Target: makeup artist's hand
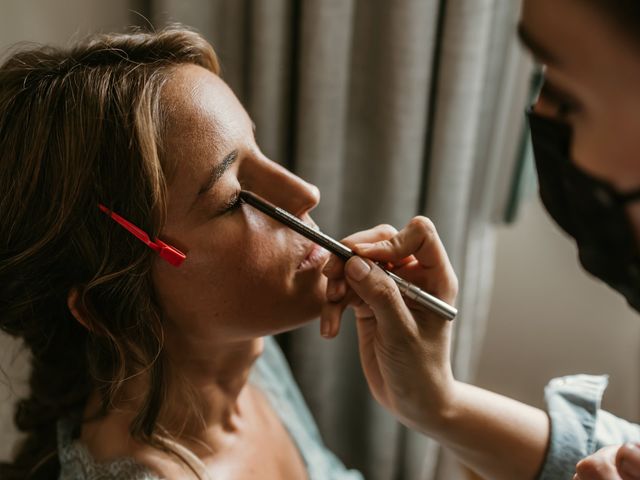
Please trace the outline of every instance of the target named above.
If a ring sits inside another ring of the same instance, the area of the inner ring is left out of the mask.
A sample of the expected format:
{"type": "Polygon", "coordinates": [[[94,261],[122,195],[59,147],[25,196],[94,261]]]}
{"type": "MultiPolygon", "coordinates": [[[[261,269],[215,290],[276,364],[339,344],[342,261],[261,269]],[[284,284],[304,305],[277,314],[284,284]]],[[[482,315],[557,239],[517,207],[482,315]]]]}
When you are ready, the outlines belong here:
{"type": "Polygon", "coordinates": [[[629,443],[628,444],[605,447],[588,457],[580,461],[576,467],[576,473],[572,480],[640,480],[640,449],[638,445],[629,443]]]}
{"type": "Polygon", "coordinates": [[[361,361],[370,388],[377,401],[390,410],[409,427],[426,432],[442,420],[452,403],[455,385],[450,365],[450,349],[451,323],[411,301],[403,298],[393,280],[376,265],[374,261],[387,265],[395,273],[453,306],[457,295],[457,279],[433,224],[426,217],[415,217],[400,233],[388,226],[381,226],[352,235],[342,241],[363,258],[353,257],[346,264],[333,256],[322,272],[328,277],[327,296],[329,301],[323,309],[321,320],[322,333],[326,337],[333,337],[338,333],[341,315],[346,306],[353,306],[356,316],[361,361]]]}

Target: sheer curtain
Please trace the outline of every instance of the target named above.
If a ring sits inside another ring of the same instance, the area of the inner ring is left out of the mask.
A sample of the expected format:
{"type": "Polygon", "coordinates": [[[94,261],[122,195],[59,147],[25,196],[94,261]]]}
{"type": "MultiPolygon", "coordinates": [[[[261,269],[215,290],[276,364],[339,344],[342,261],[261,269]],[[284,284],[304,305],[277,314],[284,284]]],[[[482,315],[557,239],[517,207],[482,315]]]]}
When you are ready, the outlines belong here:
{"type": "MultiPolygon", "coordinates": [[[[514,30],[520,3],[507,0],[398,0],[394,1],[320,0],[150,0],[148,13],[156,24],[174,20],[196,27],[210,39],[222,59],[223,75],[245,105],[257,126],[257,140],[265,153],[321,188],[323,200],[313,216],[325,232],[339,237],[383,222],[401,227],[415,214],[426,214],[434,220],[458,274],[461,287],[455,331],[454,367],[458,379],[471,380],[487,314],[493,263],[493,227],[503,205],[522,123],[527,81],[526,67],[514,42],[514,30]]],[[[454,466],[431,440],[402,428],[371,399],[359,366],[355,329],[348,317],[338,338],[328,342],[319,337],[317,323],[281,339],[299,383],[329,446],[350,466],[361,469],[369,479],[455,479],[454,466]]]]}

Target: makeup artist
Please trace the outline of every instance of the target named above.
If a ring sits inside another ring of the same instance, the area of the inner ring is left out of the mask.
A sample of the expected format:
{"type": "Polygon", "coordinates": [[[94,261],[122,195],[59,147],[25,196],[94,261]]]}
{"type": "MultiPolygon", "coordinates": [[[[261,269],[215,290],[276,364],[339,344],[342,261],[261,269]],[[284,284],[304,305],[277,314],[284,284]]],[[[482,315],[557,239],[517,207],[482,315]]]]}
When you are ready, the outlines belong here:
{"type": "MultiPolygon", "coordinates": [[[[640,427],[598,409],[607,378],[581,375],[551,380],[546,389],[547,412],[455,380],[450,365],[451,323],[403,301],[394,282],[369,260],[354,257],[344,264],[333,257],[325,268],[329,304],[324,308],[321,322],[324,336],[336,335],[341,313],[347,304],[355,308],[362,364],[373,396],[404,424],[431,437],[456,454],[462,463],[486,479],[523,479],[624,480],[640,478],[640,427]]],[[[640,6],[639,0],[525,0],[519,28],[520,40],[545,67],[545,85],[528,115],[542,200],[551,217],[575,240],[584,269],[625,296],[631,308],[640,310],[640,263],[638,253],[640,228],[640,6]]],[[[344,241],[363,257],[395,264],[397,273],[453,305],[457,294],[457,280],[433,223],[418,216],[399,232],[386,225],[352,235],[344,241]]]]}

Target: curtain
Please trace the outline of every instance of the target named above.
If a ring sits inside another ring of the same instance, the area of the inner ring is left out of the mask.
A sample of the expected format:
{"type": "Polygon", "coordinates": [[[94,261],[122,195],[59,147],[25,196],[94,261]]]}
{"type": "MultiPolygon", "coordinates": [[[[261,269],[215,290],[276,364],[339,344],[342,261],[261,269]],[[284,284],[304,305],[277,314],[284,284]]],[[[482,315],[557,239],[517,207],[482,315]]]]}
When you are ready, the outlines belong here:
{"type": "MultiPolygon", "coordinates": [[[[425,214],[434,220],[460,280],[459,317],[455,322],[453,361],[457,379],[472,380],[487,315],[493,260],[493,228],[503,213],[523,119],[522,113],[527,93],[528,66],[514,43],[513,33],[520,2],[502,0],[120,0],[143,15],[132,14],[132,22],[160,25],[173,20],[195,27],[211,41],[222,60],[223,76],[244,104],[257,126],[257,142],[266,154],[320,187],[323,198],[313,217],[324,231],[338,238],[383,222],[402,227],[415,214],[425,214]]],[[[320,338],[317,323],[279,338],[327,445],[349,466],[360,469],[369,480],[448,480],[459,478],[454,462],[425,436],[406,430],[372,400],[360,368],[353,319],[346,314],[340,336],[331,342],[320,338]]],[[[12,368],[13,348],[1,337],[2,364],[12,368]]]]}
{"type": "MultiPolygon", "coordinates": [[[[258,144],[267,155],[319,186],[323,198],[313,217],[325,232],[338,237],[384,222],[400,228],[415,214],[425,214],[434,220],[460,280],[459,317],[455,322],[453,362],[457,379],[472,381],[486,320],[491,287],[495,222],[501,217],[522,126],[528,71],[513,36],[520,2],[505,0],[148,0],[148,14],[157,26],[174,20],[198,28],[214,45],[222,63],[222,73],[256,123],[258,144]]],[[[354,323],[347,313],[339,337],[330,342],[320,338],[317,323],[280,338],[295,375],[329,447],[349,466],[360,469],[369,480],[453,479],[457,476],[454,463],[430,439],[405,429],[371,399],[360,368],[354,323]]]]}
{"type": "MultiPolygon", "coordinates": [[[[223,76],[242,101],[257,125],[257,141],[266,154],[320,187],[324,198],[313,216],[324,231],[338,237],[384,222],[400,228],[415,214],[426,214],[435,221],[460,280],[459,317],[455,322],[453,363],[457,378],[471,381],[484,329],[492,277],[494,224],[502,217],[517,148],[527,87],[528,66],[512,40],[520,2],[504,0],[122,0],[110,9],[124,18],[128,1],[134,23],[159,25],[176,20],[199,29],[214,45],[223,65],[223,76]]],[[[371,399],[360,369],[353,319],[346,314],[341,335],[330,343],[319,337],[317,324],[279,338],[328,446],[349,466],[360,469],[369,480],[447,479],[459,478],[454,462],[427,438],[405,429],[371,399]]],[[[24,362],[16,357],[15,345],[2,336],[3,365],[12,370],[12,377],[24,378],[24,362]]],[[[2,416],[3,431],[11,431],[8,409],[2,416]]],[[[68,36],[61,32],[43,41],[62,41],[68,36]]],[[[6,385],[7,392],[22,390],[22,384],[6,385]]]]}

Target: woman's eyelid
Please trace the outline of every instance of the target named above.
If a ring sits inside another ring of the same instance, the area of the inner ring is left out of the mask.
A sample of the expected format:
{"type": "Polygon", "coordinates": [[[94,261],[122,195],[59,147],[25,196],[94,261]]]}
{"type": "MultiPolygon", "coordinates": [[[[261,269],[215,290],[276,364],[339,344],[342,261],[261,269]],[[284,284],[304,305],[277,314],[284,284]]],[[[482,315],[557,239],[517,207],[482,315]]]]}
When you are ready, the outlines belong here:
{"type": "Polygon", "coordinates": [[[573,96],[560,87],[556,86],[553,82],[546,81],[542,88],[541,93],[545,95],[550,98],[563,101],[572,101],[572,103],[576,103],[573,96]]]}
{"type": "Polygon", "coordinates": [[[546,81],[545,82],[539,94],[539,101],[548,102],[555,111],[558,117],[565,118],[573,114],[579,113],[582,109],[580,102],[575,99],[575,97],[556,87],[552,84],[546,81]]]}
{"type": "Polygon", "coordinates": [[[221,194],[219,200],[215,203],[217,203],[222,214],[236,206],[240,198],[240,193],[243,189],[243,183],[236,171],[236,175],[234,179],[230,180],[226,187],[224,189],[225,193],[221,194]]]}
{"type": "Polygon", "coordinates": [[[569,103],[576,107],[581,105],[578,95],[574,93],[573,87],[570,87],[567,80],[562,77],[558,73],[549,71],[549,69],[545,67],[542,71],[542,83],[540,91],[540,94],[553,101],[565,103],[569,103]]]}
{"type": "Polygon", "coordinates": [[[238,198],[241,191],[245,189],[245,170],[247,166],[243,165],[247,155],[255,155],[255,152],[247,152],[239,148],[236,161],[224,172],[217,185],[210,189],[204,192],[215,203],[222,206],[223,208],[230,204],[233,200],[238,198]]]}
{"type": "Polygon", "coordinates": [[[218,215],[223,215],[229,213],[238,209],[244,202],[240,194],[241,190],[239,188],[231,197],[227,199],[224,205],[218,215]]]}

